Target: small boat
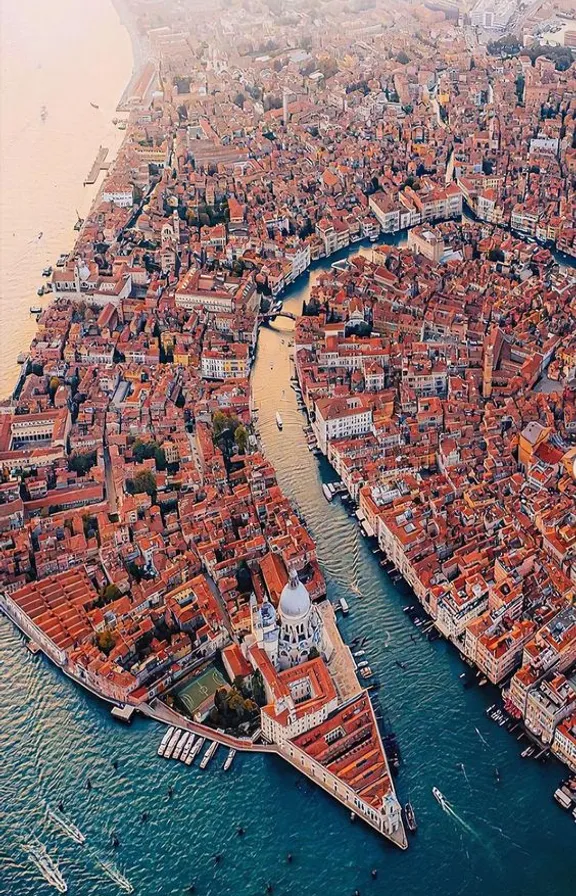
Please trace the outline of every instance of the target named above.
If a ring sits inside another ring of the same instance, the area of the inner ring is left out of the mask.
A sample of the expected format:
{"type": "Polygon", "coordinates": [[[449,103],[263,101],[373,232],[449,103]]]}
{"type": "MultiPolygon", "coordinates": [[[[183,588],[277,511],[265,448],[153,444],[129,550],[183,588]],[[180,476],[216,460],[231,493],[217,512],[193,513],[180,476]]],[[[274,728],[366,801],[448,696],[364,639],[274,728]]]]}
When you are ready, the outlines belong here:
{"type": "Polygon", "coordinates": [[[360,669],[369,667],[369,665],[368,661],[365,660],[361,660],[361,661],[357,663],[357,668],[360,669]]]}
{"type": "Polygon", "coordinates": [[[442,793],[435,786],[432,788],[432,792],[435,798],[444,810],[447,805],[446,800],[442,793]]]}
{"type": "Polygon", "coordinates": [[[501,779],[500,773],[498,768],[496,767],[495,766],[494,772],[496,781],[499,783],[501,779]]]}
{"type": "Polygon", "coordinates": [[[410,832],[415,832],[417,829],[417,824],[413,807],[410,801],[405,804],[405,813],[407,826],[410,832]]]}
{"type": "Polygon", "coordinates": [[[219,746],[218,741],[213,741],[208,748],[202,759],[200,763],[200,768],[205,769],[215,754],[219,746]]]}
{"type": "Polygon", "coordinates": [[[44,285],[41,285],[37,290],[37,295],[41,297],[42,296],[44,295],[45,289],[44,285]]]}
{"type": "Polygon", "coordinates": [[[396,665],[403,670],[405,670],[407,669],[407,665],[406,663],[402,661],[397,659],[398,660],[395,660],[396,665]]]}
{"type": "Polygon", "coordinates": [[[232,747],[229,751],[227,756],[223,765],[223,770],[226,771],[231,767],[233,761],[236,754],[236,750],[232,747]]]}
{"type": "Polygon", "coordinates": [[[33,840],[22,845],[23,850],[28,854],[30,860],[40,872],[46,881],[60,893],[67,893],[68,888],[56,862],[49,856],[44,845],[34,838],[33,840]]]}
{"type": "Polygon", "coordinates": [[[360,650],[352,653],[353,657],[356,658],[365,656],[365,652],[364,650],[360,650]]]}
{"type": "Polygon", "coordinates": [[[78,844],[84,844],[86,840],[85,836],[77,826],[63,816],[59,811],[48,808],[48,815],[53,822],[67,835],[78,844]]]}
{"type": "Polygon", "coordinates": [[[366,679],[370,678],[373,674],[373,672],[370,666],[366,666],[366,667],[360,669],[359,672],[360,676],[364,679],[366,679]]]}
{"type": "Polygon", "coordinates": [[[174,726],[170,726],[167,731],[164,735],[160,744],[157,751],[157,755],[162,757],[169,742],[174,733],[175,729],[174,726]]]}
{"type": "Polygon", "coordinates": [[[90,106],[95,109],[99,109],[99,105],[92,102],[90,102],[90,106]]]}
{"type": "Polygon", "coordinates": [[[128,893],[134,893],[134,888],[130,881],[110,863],[103,861],[96,856],[96,860],[100,866],[110,878],[112,880],[124,891],[128,893]]]}
{"type": "Polygon", "coordinates": [[[43,235],[43,231],[40,231],[38,234],[37,238],[38,240],[42,239],[43,235]]]}
{"type": "Polygon", "coordinates": [[[349,606],[345,598],[341,598],[340,601],[340,608],[343,614],[344,615],[348,615],[349,611],[349,606]]]}
{"type": "Polygon", "coordinates": [[[199,737],[185,761],[185,765],[191,765],[203,747],[205,742],[205,737],[199,737]]]}
{"type": "Polygon", "coordinates": [[[32,305],[34,306],[30,306],[29,310],[30,314],[38,314],[42,313],[42,307],[40,306],[32,305]]]}
{"type": "Polygon", "coordinates": [[[127,125],[126,122],[127,121],[122,120],[118,122],[118,129],[123,130],[125,130],[127,125]]]}
{"type": "Polygon", "coordinates": [[[48,277],[52,275],[53,270],[52,266],[46,266],[42,271],[42,276],[44,277],[48,277]]]}
{"type": "Polygon", "coordinates": [[[484,677],[482,677],[479,682],[479,686],[481,687],[486,685],[488,682],[488,680],[484,677]]]}
{"type": "Polygon", "coordinates": [[[521,758],[528,758],[533,754],[534,750],[534,748],[530,745],[523,750],[521,754],[521,758]]]}
{"type": "Polygon", "coordinates": [[[333,500],[333,494],[326,483],[322,483],[322,491],[327,501],[330,502],[333,500]]]}
{"type": "Polygon", "coordinates": [[[41,119],[44,123],[47,117],[47,108],[44,104],[41,108],[40,115],[41,119]]]}
{"type": "Polygon", "coordinates": [[[276,424],[279,430],[283,430],[283,423],[282,418],[279,412],[277,411],[275,416],[276,422],[276,424]]]}

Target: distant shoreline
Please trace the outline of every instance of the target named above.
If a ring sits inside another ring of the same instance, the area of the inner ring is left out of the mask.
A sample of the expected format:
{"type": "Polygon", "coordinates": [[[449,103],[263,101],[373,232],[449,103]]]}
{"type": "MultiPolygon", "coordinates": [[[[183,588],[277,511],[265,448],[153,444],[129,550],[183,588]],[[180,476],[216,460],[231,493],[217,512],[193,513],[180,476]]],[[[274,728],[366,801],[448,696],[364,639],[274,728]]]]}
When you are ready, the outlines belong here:
{"type": "Polygon", "coordinates": [[[126,30],[130,39],[132,54],[132,73],[117,103],[117,110],[119,111],[131,86],[138,78],[145,64],[149,61],[150,55],[148,43],[146,39],[142,37],[139,32],[131,11],[126,3],[122,0],[111,0],[112,5],[116,11],[121,24],[126,30]]]}

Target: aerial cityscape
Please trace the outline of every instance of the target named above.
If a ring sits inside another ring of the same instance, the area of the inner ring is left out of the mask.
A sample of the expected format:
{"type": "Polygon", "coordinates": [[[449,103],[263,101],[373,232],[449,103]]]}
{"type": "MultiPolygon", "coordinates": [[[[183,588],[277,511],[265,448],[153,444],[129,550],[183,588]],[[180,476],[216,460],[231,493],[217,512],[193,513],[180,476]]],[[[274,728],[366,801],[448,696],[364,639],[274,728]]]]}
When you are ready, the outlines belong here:
{"type": "Polygon", "coordinates": [[[3,757],[0,893],[284,894],[447,893],[573,894],[576,877],[576,10],[574,0],[220,0],[88,0],[81,10],[73,0],[8,0],[3,12],[0,144],[2,361],[0,415],[0,745],[3,757]]]}

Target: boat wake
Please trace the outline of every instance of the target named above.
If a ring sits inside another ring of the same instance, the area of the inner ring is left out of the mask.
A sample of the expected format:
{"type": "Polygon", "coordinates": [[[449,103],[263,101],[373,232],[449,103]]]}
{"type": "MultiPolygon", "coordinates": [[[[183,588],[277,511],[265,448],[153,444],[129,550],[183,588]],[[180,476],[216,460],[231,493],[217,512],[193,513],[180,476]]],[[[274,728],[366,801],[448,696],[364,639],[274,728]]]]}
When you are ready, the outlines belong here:
{"type": "Polygon", "coordinates": [[[22,844],[22,848],[28,855],[29,859],[34,865],[46,881],[60,893],[67,893],[68,887],[59,869],[57,862],[52,859],[47,852],[43,844],[34,837],[30,841],[22,844]]]}
{"type": "Polygon", "coordinates": [[[66,818],[63,814],[49,807],[47,809],[48,816],[53,822],[63,832],[78,844],[84,844],[86,840],[85,836],[75,824],[66,818]]]}
{"type": "Polygon", "coordinates": [[[481,733],[477,727],[475,727],[475,730],[478,736],[485,746],[488,747],[490,746],[481,733]]]}
{"type": "Polygon", "coordinates": [[[125,892],[130,893],[134,893],[134,887],[128,879],[110,863],[100,859],[98,855],[94,854],[94,858],[97,863],[111,880],[112,880],[125,892]]]}

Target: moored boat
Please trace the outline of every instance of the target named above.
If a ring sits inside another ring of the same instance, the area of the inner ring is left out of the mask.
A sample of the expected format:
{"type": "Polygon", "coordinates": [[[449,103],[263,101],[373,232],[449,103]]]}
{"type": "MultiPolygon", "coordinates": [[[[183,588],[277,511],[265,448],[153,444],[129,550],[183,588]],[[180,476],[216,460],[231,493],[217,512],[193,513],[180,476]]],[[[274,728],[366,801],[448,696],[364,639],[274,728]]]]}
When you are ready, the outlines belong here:
{"type": "Polygon", "coordinates": [[[275,416],[276,422],[276,424],[279,430],[283,430],[283,423],[282,418],[279,412],[277,411],[275,416]]]}
{"type": "Polygon", "coordinates": [[[414,832],[417,830],[417,824],[415,815],[413,807],[409,800],[405,805],[405,809],[406,823],[409,831],[414,832]]]}
{"type": "Polygon", "coordinates": [[[200,763],[200,768],[205,769],[215,754],[217,750],[219,745],[217,741],[213,741],[208,748],[202,759],[200,763]]]}
{"type": "Polygon", "coordinates": [[[229,751],[227,756],[223,765],[223,770],[226,771],[231,767],[233,761],[237,751],[233,747],[229,751]]]}
{"type": "Polygon", "coordinates": [[[157,751],[157,756],[163,756],[166,748],[169,742],[175,731],[174,726],[170,726],[164,735],[160,744],[157,751]]]}

